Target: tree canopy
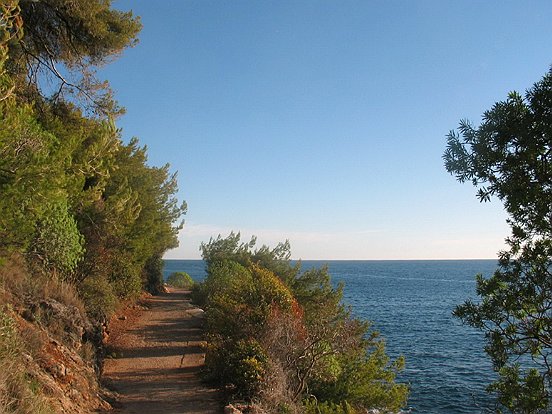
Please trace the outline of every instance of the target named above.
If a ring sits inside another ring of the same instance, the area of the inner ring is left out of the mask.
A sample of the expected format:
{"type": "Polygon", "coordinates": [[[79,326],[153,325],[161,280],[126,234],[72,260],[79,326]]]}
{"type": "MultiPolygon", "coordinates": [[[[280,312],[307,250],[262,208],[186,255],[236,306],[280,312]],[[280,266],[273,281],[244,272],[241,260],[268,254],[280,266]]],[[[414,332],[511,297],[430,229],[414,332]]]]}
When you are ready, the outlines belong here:
{"type": "Polygon", "coordinates": [[[478,199],[488,202],[494,195],[503,202],[508,215],[512,234],[507,238],[508,250],[499,253],[499,269],[488,279],[478,276],[476,284],[480,302],[469,301],[457,307],[455,314],[465,322],[483,331],[487,339],[486,349],[499,375],[498,381],[490,385],[489,390],[497,393],[500,409],[507,409],[513,412],[533,413],[542,412],[550,407],[552,347],[552,98],[552,68],[546,75],[523,95],[512,91],[506,100],[498,103],[484,113],[481,125],[476,128],[467,121],[461,121],[458,131],[450,131],[444,157],[446,169],[461,182],[468,181],[478,188],[478,199]]]}
{"type": "Polygon", "coordinates": [[[141,23],[132,13],[112,9],[110,0],[7,0],[0,3],[0,257],[17,251],[26,257],[28,262],[41,271],[75,284],[86,301],[91,316],[102,318],[112,310],[115,300],[136,296],[144,287],[156,292],[163,284],[161,257],[166,250],[177,245],[177,235],[187,206],[178,202],[176,175],[170,172],[169,166],[153,167],[148,165],[146,148],[139,145],[137,139],[124,143],[114,121],[119,110],[110,94],[108,83],[95,80],[95,69],[119,55],[123,49],[136,43],[141,23]]]}
{"type": "Polygon", "coordinates": [[[78,0],[9,0],[7,8],[11,4],[18,8],[17,21],[23,28],[19,36],[15,36],[10,39],[8,60],[6,68],[17,84],[17,93],[32,102],[36,93],[55,101],[72,99],[95,112],[105,116],[113,113],[115,105],[107,82],[96,79],[95,69],[121,53],[124,49],[137,43],[137,35],[141,28],[140,20],[129,12],[124,12],[113,9],[110,0],[96,0],[92,1],[78,0]]]}

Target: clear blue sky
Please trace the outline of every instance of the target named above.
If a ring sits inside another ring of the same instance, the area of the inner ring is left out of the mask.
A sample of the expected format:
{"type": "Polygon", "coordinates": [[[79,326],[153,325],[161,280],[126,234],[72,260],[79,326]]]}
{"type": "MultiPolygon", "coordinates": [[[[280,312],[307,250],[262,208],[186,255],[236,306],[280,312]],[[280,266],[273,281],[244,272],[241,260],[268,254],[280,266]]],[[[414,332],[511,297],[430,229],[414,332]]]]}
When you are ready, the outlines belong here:
{"type": "Polygon", "coordinates": [[[140,15],[144,26],[138,45],[99,73],[111,83],[127,113],[119,122],[126,140],[135,135],[149,148],[151,165],[170,164],[179,174],[180,198],[190,205],[179,248],[166,254],[168,258],[199,258],[199,242],[235,229],[269,244],[289,238],[295,259],[371,259],[494,258],[509,230],[499,200],[480,205],[470,184],[460,184],[445,172],[442,160],[446,135],[463,117],[479,123],[482,112],[513,90],[523,91],[542,77],[552,63],[552,1],[287,1],[129,0],[114,2],[115,7],[140,15]]]}

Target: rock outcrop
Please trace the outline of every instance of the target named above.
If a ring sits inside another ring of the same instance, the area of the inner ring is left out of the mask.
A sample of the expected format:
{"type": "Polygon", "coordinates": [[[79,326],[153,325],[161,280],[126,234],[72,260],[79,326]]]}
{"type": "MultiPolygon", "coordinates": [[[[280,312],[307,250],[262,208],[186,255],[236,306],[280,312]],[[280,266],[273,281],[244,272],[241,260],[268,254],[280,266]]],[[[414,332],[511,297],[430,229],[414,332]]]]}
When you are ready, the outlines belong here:
{"type": "Polygon", "coordinates": [[[12,315],[16,322],[21,337],[25,339],[26,344],[23,354],[27,372],[56,413],[76,414],[111,409],[106,399],[110,395],[100,387],[95,356],[95,348],[88,340],[95,332],[92,325],[77,307],[63,304],[53,299],[46,299],[35,303],[28,304],[25,309],[12,315]]]}

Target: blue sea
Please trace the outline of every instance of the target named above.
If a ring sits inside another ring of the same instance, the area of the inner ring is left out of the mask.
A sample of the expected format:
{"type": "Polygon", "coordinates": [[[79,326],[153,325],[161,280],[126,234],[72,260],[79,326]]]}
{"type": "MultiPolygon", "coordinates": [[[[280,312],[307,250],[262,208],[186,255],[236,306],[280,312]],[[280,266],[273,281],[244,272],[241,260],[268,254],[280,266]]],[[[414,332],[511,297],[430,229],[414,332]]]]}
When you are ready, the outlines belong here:
{"type": "MultiPolygon", "coordinates": [[[[484,339],[482,334],[452,317],[453,308],[469,298],[475,299],[475,275],[479,273],[490,277],[498,264],[493,260],[446,260],[441,261],[302,261],[303,270],[328,264],[333,282],[345,282],[344,301],[351,306],[355,316],[372,321],[374,327],[386,340],[388,353],[393,357],[404,355],[406,359],[406,369],[399,375],[398,381],[410,384],[409,411],[413,413],[432,413],[447,414],[480,413],[492,405],[492,397],[486,393],[485,388],[495,377],[489,360],[483,351],[484,339]]],[[[204,263],[199,260],[166,260],[165,275],[175,271],[185,271],[198,281],[205,277],[204,263]]]]}

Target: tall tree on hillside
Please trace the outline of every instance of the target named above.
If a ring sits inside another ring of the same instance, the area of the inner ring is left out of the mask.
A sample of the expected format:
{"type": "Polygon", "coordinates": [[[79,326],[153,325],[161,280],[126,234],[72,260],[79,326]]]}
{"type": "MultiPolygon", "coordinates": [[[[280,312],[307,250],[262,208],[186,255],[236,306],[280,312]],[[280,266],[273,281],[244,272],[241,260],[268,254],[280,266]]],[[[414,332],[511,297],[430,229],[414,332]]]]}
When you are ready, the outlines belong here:
{"type": "Polygon", "coordinates": [[[139,20],[128,13],[111,10],[110,1],[98,0],[7,0],[0,3],[0,192],[0,249],[36,250],[31,244],[36,232],[35,227],[50,211],[58,211],[56,206],[66,205],[72,214],[78,205],[98,198],[108,178],[110,159],[119,146],[120,138],[112,122],[88,119],[77,106],[88,107],[104,115],[113,114],[115,104],[110,97],[107,83],[94,80],[94,69],[119,53],[125,47],[134,44],[141,26],[139,20]],[[50,89],[44,85],[56,85],[50,89]],[[69,99],[79,105],[70,104],[69,99]]]}
{"type": "Polygon", "coordinates": [[[450,131],[444,157],[446,169],[461,182],[469,181],[478,188],[478,199],[488,202],[494,195],[504,203],[512,233],[507,242],[509,249],[499,253],[499,268],[490,279],[477,276],[477,292],[480,297],[480,303],[469,301],[457,307],[454,314],[465,322],[483,331],[487,339],[486,351],[490,356],[500,379],[489,386],[489,390],[497,393],[500,406],[513,412],[528,413],[542,412],[550,407],[552,382],[552,69],[523,96],[511,91],[507,100],[497,103],[483,115],[483,121],[479,127],[474,127],[467,121],[461,121],[458,131],[450,131]]]}

